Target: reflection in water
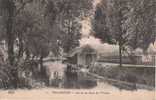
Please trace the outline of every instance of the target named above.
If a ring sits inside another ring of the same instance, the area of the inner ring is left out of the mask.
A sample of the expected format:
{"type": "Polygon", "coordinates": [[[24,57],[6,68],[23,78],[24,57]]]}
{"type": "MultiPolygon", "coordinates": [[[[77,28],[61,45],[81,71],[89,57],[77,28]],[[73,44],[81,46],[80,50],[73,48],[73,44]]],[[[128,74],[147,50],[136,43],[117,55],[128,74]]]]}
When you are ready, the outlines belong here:
{"type": "Polygon", "coordinates": [[[68,64],[67,69],[65,72],[65,76],[66,78],[64,86],[65,84],[65,88],[78,88],[78,83],[77,85],[78,81],[78,74],[76,69],[75,69],[71,67],[73,66],[69,65],[68,64]]]}
{"type": "MultiPolygon", "coordinates": [[[[77,69],[71,69],[69,66],[66,71],[65,70],[64,75],[62,79],[58,78],[60,77],[56,77],[52,80],[52,84],[50,84],[54,87],[64,88],[77,89],[83,88],[84,89],[92,88],[96,86],[97,86],[97,82],[93,80],[87,78],[85,74],[86,73],[81,73],[76,70],[77,69]]],[[[57,76],[56,74],[55,76],[57,76]]]]}
{"type": "Polygon", "coordinates": [[[69,65],[63,64],[61,62],[55,61],[57,62],[47,62],[43,64],[46,66],[47,75],[49,78],[49,84],[50,88],[52,85],[52,87],[61,88],[68,88],[72,89],[73,88],[78,89],[82,89],[93,88],[97,86],[97,82],[94,80],[88,77],[89,76],[85,73],[87,73],[85,69],[80,69],[78,72],[78,67],[73,67],[72,65],[68,64],[69,65]]]}
{"type": "Polygon", "coordinates": [[[74,88],[81,89],[79,88],[85,89],[92,88],[96,86],[97,86],[97,82],[93,80],[87,79],[84,77],[80,77],[79,73],[75,73],[77,74],[75,75],[72,73],[66,73],[66,76],[67,80],[65,82],[65,88],[74,88]]]}

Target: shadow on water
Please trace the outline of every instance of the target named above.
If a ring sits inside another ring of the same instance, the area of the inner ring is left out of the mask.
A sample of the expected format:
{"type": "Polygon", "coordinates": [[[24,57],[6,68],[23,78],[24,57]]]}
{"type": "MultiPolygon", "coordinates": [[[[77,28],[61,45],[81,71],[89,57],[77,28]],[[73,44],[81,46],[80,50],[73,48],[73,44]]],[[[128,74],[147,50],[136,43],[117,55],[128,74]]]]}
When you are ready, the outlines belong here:
{"type": "Polygon", "coordinates": [[[87,79],[87,77],[81,73],[73,72],[65,72],[66,78],[64,85],[64,88],[71,88],[82,89],[80,88],[86,89],[93,88],[97,86],[97,81],[91,80],[92,79],[87,79]]]}
{"type": "Polygon", "coordinates": [[[54,87],[58,88],[73,89],[89,89],[93,88],[97,86],[97,81],[89,79],[87,77],[81,73],[74,71],[69,71],[71,72],[66,71],[65,70],[64,75],[62,79],[58,78],[53,79],[51,86],[54,87]]]}

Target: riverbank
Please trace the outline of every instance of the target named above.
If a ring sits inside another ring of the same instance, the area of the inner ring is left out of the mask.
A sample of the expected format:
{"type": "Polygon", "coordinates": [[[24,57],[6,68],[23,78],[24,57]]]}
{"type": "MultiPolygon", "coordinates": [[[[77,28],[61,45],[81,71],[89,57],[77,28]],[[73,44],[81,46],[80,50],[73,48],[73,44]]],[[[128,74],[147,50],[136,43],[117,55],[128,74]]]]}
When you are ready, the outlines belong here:
{"type": "Polygon", "coordinates": [[[108,80],[104,80],[108,82],[109,83],[113,83],[111,84],[121,88],[132,87],[135,89],[137,87],[148,89],[154,88],[155,86],[155,68],[153,67],[140,67],[142,68],[136,67],[117,67],[107,66],[97,65],[99,66],[95,66],[91,68],[90,67],[90,72],[98,75],[101,76],[105,77],[108,80]],[[117,81],[120,81],[120,83],[123,83],[123,84],[118,84],[117,81]],[[125,86],[124,87],[124,82],[125,83],[127,83],[125,86]],[[128,86],[127,85],[127,84],[130,85],[128,86]]]}

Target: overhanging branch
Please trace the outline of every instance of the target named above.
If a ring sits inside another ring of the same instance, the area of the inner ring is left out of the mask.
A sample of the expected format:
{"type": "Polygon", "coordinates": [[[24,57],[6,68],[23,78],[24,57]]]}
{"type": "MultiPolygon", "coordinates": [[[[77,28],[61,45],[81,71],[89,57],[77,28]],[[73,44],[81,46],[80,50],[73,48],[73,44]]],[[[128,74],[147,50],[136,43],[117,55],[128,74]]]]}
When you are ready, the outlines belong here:
{"type": "Polygon", "coordinates": [[[22,3],[21,7],[18,9],[17,10],[15,14],[16,17],[18,13],[19,14],[20,11],[24,8],[26,4],[32,2],[34,0],[29,0],[27,1],[22,3]]]}

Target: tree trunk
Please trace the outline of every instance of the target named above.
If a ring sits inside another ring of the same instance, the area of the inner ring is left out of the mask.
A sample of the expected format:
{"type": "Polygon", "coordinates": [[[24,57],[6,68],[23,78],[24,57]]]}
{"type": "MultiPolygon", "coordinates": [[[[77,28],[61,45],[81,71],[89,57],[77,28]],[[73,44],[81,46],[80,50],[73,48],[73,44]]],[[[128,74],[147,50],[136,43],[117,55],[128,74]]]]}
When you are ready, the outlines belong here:
{"type": "Polygon", "coordinates": [[[7,33],[8,37],[8,58],[10,65],[13,65],[14,63],[14,43],[13,36],[8,34],[7,33]]]}
{"type": "Polygon", "coordinates": [[[28,49],[25,50],[26,56],[26,60],[29,60],[30,56],[30,53],[28,49]]]}
{"type": "Polygon", "coordinates": [[[12,27],[13,21],[11,16],[10,15],[7,23],[7,32],[8,46],[8,57],[10,65],[13,65],[14,59],[14,39],[12,31],[12,27]]]}
{"type": "Polygon", "coordinates": [[[40,60],[40,65],[41,73],[44,74],[43,61],[43,57],[41,55],[40,60]]]}
{"type": "Polygon", "coordinates": [[[119,43],[119,57],[120,61],[119,64],[120,62],[120,67],[122,67],[122,47],[119,43]]]}
{"type": "Polygon", "coordinates": [[[14,18],[15,6],[13,0],[8,0],[7,3],[7,9],[6,7],[7,11],[7,15],[6,30],[6,35],[7,39],[8,43],[7,41],[8,51],[8,56],[9,64],[12,66],[10,70],[11,70],[11,74],[12,76],[11,80],[11,84],[13,88],[17,88],[18,86],[18,75],[17,71],[18,73],[16,66],[14,66],[14,40],[13,25],[14,18]]]}
{"type": "Polygon", "coordinates": [[[13,87],[14,88],[16,88],[14,89],[18,88],[19,79],[18,74],[18,73],[17,69],[13,68],[15,69],[12,69],[11,74],[12,76],[11,83],[13,87]]]}
{"type": "Polygon", "coordinates": [[[13,28],[13,24],[14,10],[14,2],[11,0],[10,0],[8,6],[7,11],[8,9],[8,14],[7,27],[6,26],[7,30],[6,33],[7,33],[8,47],[8,58],[10,65],[13,65],[14,61],[14,39],[13,28]]]}
{"type": "Polygon", "coordinates": [[[40,65],[43,66],[43,57],[41,55],[40,60],[40,65]]]}
{"type": "Polygon", "coordinates": [[[23,56],[23,50],[24,52],[23,47],[22,36],[19,36],[19,49],[18,56],[19,58],[23,56]]]}

